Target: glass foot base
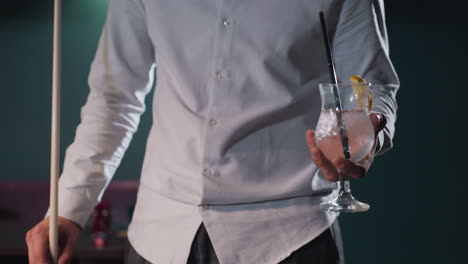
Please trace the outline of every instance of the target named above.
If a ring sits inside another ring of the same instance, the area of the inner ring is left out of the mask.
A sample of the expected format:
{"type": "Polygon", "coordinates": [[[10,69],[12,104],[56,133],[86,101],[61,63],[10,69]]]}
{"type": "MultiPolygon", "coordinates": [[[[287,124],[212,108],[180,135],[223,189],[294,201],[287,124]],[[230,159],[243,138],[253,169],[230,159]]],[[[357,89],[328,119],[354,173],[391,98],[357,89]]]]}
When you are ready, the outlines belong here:
{"type": "Polygon", "coordinates": [[[343,212],[347,213],[362,212],[368,211],[370,207],[368,204],[359,201],[355,199],[354,198],[351,194],[340,194],[340,196],[334,199],[327,202],[320,203],[320,207],[322,211],[331,212],[343,212]]]}

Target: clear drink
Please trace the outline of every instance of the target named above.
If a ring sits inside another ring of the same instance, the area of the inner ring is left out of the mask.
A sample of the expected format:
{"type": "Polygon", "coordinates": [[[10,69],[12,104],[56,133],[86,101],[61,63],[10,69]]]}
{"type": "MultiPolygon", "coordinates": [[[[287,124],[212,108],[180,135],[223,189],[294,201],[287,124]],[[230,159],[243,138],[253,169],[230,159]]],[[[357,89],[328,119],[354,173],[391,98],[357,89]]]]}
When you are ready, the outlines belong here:
{"type": "MultiPolygon", "coordinates": [[[[345,157],[344,153],[349,154],[350,161],[357,162],[366,157],[370,152],[374,144],[375,136],[373,127],[368,112],[371,107],[372,98],[370,88],[371,85],[363,82],[352,85],[342,84],[319,84],[319,88],[322,104],[322,110],[315,131],[315,139],[318,147],[326,158],[332,161],[345,157]]],[[[344,178],[339,170],[339,193],[338,197],[326,202],[320,204],[321,209],[329,212],[362,212],[369,210],[369,205],[356,200],[351,193],[349,179],[344,178]]]]}
{"type": "MultiPolygon", "coordinates": [[[[351,156],[350,160],[354,162],[360,161],[362,159],[370,152],[374,144],[374,132],[372,124],[369,117],[365,111],[359,110],[346,110],[342,112],[342,117],[348,138],[349,149],[351,156]]],[[[316,135],[316,143],[326,158],[332,161],[340,158],[344,158],[343,149],[337,119],[337,115],[336,111],[328,110],[322,110],[317,126],[316,135]]]]}

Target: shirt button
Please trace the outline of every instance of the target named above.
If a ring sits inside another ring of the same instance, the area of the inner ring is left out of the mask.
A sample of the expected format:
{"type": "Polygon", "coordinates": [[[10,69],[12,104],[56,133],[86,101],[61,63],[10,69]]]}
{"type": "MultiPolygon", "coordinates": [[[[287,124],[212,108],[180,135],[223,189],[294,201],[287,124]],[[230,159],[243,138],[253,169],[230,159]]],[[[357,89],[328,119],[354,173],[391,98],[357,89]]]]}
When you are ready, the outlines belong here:
{"type": "Polygon", "coordinates": [[[211,126],[216,126],[218,123],[218,121],[214,119],[211,119],[209,123],[210,123],[211,126]]]}
{"type": "Polygon", "coordinates": [[[217,72],[216,73],[216,77],[220,80],[224,78],[224,73],[220,71],[219,71],[217,72]]]}
{"type": "Polygon", "coordinates": [[[227,26],[231,25],[231,20],[229,19],[224,19],[223,21],[223,25],[227,27],[227,26]]]}
{"type": "Polygon", "coordinates": [[[212,175],[212,171],[209,169],[204,169],[202,173],[204,176],[211,176],[212,175]]]}

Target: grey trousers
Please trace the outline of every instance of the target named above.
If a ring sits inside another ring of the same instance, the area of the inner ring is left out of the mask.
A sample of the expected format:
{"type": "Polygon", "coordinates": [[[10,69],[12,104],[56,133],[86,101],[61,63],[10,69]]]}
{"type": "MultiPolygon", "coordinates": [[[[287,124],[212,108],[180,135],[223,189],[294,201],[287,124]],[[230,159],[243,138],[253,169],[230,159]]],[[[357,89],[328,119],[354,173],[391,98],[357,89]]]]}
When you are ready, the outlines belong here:
{"type": "MultiPolygon", "coordinates": [[[[316,238],[295,251],[288,257],[278,264],[344,264],[344,258],[341,234],[337,220],[332,226],[316,238]]],[[[203,224],[199,228],[192,244],[187,264],[219,264],[218,260],[207,232],[203,224]]],[[[126,264],[151,264],[151,263],[138,254],[129,243],[129,247],[126,262],[126,264]]],[[[153,263],[156,264],[165,264],[163,263],[153,263]]]]}

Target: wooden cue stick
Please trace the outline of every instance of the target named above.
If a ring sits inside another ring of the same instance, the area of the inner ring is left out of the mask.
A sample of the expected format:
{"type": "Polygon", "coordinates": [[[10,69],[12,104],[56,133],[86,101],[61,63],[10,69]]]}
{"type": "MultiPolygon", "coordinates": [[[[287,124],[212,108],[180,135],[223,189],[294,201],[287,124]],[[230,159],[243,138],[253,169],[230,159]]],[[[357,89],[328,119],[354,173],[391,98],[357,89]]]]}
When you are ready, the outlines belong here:
{"type": "Polygon", "coordinates": [[[60,124],[60,94],[61,72],[61,40],[62,6],[62,0],[54,0],[53,52],[53,63],[52,86],[52,105],[51,128],[51,158],[50,191],[50,198],[49,231],[49,244],[51,256],[54,263],[58,263],[58,255],[59,251],[58,244],[58,188],[59,168],[60,124]]]}

